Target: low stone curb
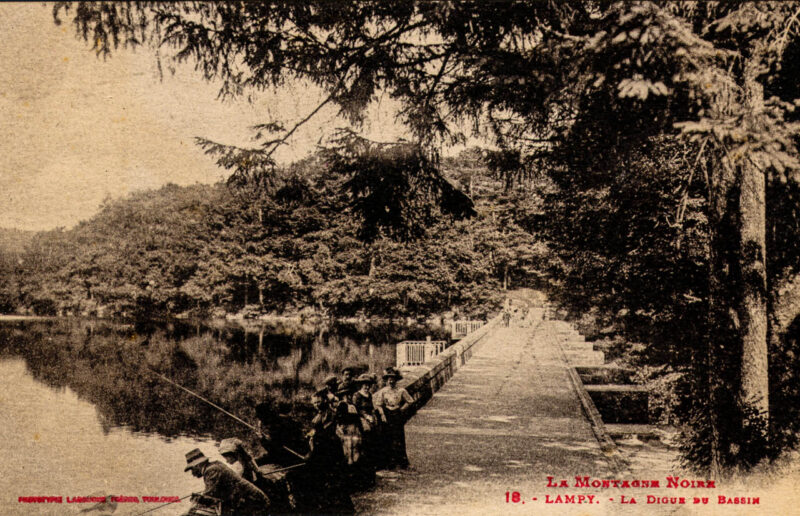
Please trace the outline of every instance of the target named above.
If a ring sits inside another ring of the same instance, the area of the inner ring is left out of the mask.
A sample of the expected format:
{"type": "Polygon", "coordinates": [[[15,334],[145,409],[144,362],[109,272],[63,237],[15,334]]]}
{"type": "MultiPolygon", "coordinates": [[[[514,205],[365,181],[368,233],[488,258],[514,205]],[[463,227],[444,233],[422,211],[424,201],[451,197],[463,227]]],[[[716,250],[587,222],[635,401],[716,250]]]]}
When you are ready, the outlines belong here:
{"type": "Polygon", "coordinates": [[[557,336],[555,340],[564,359],[567,373],[570,380],[579,398],[583,411],[589,422],[590,426],[611,469],[616,474],[622,474],[628,471],[629,467],[622,457],[616,445],[608,433],[601,416],[579,376],[575,367],[569,361],[560,340],[557,336]]]}

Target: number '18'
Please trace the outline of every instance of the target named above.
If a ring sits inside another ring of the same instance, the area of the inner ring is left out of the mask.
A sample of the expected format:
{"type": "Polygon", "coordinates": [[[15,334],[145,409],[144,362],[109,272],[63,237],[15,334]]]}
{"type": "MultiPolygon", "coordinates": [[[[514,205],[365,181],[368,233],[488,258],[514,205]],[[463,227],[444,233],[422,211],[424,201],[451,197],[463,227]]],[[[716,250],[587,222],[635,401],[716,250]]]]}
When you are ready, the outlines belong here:
{"type": "Polygon", "coordinates": [[[521,500],[521,496],[519,492],[513,491],[515,492],[507,492],[505,493],[506,499],[506,503],[512,502],[513,503],[519,503],[521,500]]]}

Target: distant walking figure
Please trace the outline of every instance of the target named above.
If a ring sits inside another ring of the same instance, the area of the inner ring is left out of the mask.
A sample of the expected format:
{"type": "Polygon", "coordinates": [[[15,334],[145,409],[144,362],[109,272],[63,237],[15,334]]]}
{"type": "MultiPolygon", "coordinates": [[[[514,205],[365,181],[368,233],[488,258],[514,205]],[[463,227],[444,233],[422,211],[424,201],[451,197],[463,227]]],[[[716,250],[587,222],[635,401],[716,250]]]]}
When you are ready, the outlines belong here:
{"type": "Polygon", "coordinates": [[[383,448],[384,460],[381,465],[388,469],[405,468],[409,465],[406,449],[404,426],[406,418],[405,413],[414,401],[405,389],[396,387],[397,381],[402,377],[397,369],[389,367],[382,376],[387,385],[373,394],[373,405],[385,425],[384,434],[385,440],[383,448]]]}
{"type": "Polygon", "coordinates": [[[506,311],[504,311],[503,316],[502,315],[504,324],[505,327],[509,327],[510,323],[511,316],[510,312],[506,311]]]}

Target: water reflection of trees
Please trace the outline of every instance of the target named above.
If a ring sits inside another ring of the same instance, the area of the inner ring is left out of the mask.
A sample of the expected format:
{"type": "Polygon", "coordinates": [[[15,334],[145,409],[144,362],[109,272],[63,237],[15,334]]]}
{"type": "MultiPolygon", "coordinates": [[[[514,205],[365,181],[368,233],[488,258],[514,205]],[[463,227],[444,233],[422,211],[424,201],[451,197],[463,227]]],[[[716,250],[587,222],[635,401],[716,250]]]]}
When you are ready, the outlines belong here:
{"type": "Polygon", "coordinates": [[[423,338],[426,333],[441,339],[441,333],[424,327],[400,327],[387,324],[379,325],[330,324],[322,327],[306,324],[286,322],[251,328],[225,325],[214,327],[183,322],[124,324],[93,320],[57,320],[45,322],[21,322],[0,325],[0,357],[22,356],[35,379],[55,389],[68,388],[97,407],[99,420],[105,429],[122,426],[136,432],[157,433],[167,437],[184,435],[220,437],[234,435],[248,437],[247,429],[199,401],[157,378],[147,368],[159,372],[249,421],[255,422],[255,406],[267,400],[289,402],[295,416],[305,420],[308,413],[307,398],[325,375],[339,372],[346,364],[377,371],[395,362],[394,342],[408,338],[423,338]]]}

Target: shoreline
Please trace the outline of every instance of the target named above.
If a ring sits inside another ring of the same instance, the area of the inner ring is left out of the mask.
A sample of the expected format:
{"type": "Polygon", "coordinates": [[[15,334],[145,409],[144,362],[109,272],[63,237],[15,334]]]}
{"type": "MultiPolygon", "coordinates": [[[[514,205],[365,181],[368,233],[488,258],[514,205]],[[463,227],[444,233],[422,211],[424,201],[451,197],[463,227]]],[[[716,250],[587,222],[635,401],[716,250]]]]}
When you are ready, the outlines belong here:
{"type": "Polygon", "coordinates": [[[63,319],[68,317],[54,316],[24,315],[10,314],[0,314],[0,322],[28,321],[41,321],[63,319]]]}
{"type": "MultiPolygon", "coordinates": [[[[221,323],[226,324],[235,324],[244,328],[255,327],[270,323],[285,321],[321,323],[327,321],[332,321],[354,324],[391,324],[410,325],[417,324],[421,325],[446,326],[432,317],[423,321],[409,318],[396,318],[374,317],[365,318],[355,317],[333,317],[314,314],[281,315],[273,314],[266,314],[253,318],[246,318],[233,316],[217,317],[211,317],[201,321],[205,324],[221,323]]],[[[130,321],[127,319],[121,318],[74,315],[49,316],[39,315],[6,314],[0,314],[0,322],[49,321],[83,319],[118,321],[130,321]]],[[[179,317],[169,318],[163,318],[157,317],[150,320],[162,320],[166,322],[174,321],[179,322],[193,322],[198,320],[179,317]]]]}

